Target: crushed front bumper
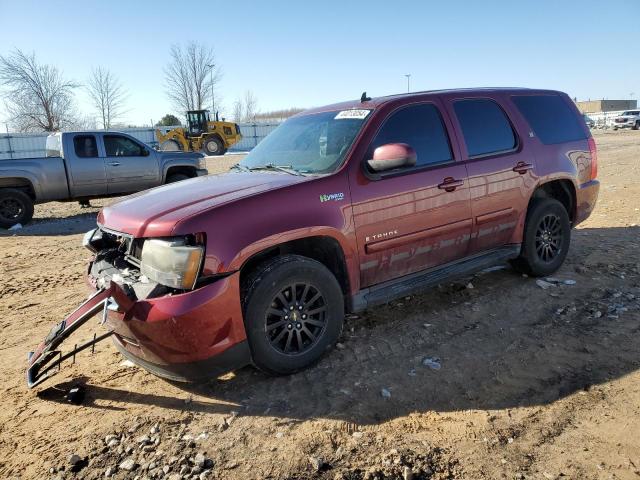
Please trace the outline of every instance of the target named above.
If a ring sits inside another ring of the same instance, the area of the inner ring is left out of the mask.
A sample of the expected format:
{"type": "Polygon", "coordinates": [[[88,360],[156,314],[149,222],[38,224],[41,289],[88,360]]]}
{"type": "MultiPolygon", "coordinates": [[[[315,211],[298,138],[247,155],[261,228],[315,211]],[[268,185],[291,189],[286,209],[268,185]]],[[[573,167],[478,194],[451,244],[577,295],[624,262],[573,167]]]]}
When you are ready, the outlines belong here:
{"type": "Polygon", "coordinates": [[[190,291],[178,292],[136,285],[129,282],[135,275],[126,276],[126,271],[113,265],[109,267],[99,266],[100,276],[93,276],[96,261],[89,266],[88,282],[96,292],[60,323],[54,326],[43,342],[28,356],[27,381],[29,388],[36,386],[58,371],[61,363],[101,340],[112,337],[117,348],[134,363],[159,376],[176,381],[196,381],[208,379],[252,363],[246,335],[240,302],[239,272],[232,273],[190,291]],[[57,348],[83,324],[101,312],[106,332],[64,354],[57,348]],[[158,296],[141,298],[140,292],[158,296]]]}

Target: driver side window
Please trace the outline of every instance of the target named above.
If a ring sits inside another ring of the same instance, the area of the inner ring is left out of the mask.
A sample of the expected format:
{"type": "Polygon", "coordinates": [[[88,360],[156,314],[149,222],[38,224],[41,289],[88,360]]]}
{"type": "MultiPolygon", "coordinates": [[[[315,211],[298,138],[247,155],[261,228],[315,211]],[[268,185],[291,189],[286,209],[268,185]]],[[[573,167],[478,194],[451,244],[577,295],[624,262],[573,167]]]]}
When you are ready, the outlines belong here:
{"type": "Polygon", "coordinates": [[[118,135],[104,135],[104,144],[107,157],[120,157],[143,156],[144,147],[130,139],[126,137],[118,135]]]}
{"type": "Polygon", "coordinates": [[[415,150],[417,157],[416,167],[449,161],[453,159],[448,136],[440,114],[435,105],[431,104],[419,104],[400,108],[390,115],[385,121],[369,148],[368,158],[372,158],[373,152],[377,147],[391,143],[404,143],[409,145],[415,150]]]}

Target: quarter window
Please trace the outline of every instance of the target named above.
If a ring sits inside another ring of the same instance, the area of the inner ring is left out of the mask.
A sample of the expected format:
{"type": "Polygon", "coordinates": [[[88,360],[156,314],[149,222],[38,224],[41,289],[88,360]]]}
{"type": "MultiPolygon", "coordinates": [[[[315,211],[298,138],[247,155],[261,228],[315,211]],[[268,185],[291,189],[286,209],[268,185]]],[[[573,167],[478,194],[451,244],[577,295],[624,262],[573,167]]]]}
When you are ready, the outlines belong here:
{"type": "Polygon", "coordinates": [[[391,143],[405,143],[409,145],[416,151],[417,158],[416,167],[444,162],[452,160],[451,150],[448,137],[439,110],[432,104],[420,104],[405,107],[392,114],[385,122],[373,141],[369,150],[369,158],[371,158],[375,149],[380,146],[391,143]]]}
{"type": "Polygon", "coordinates": [[[496,102],[486,99],[469,99],[456,101],[453,106],[462,130],[469,157],[482,155],[493,154],[512,150],[516,145],[516,138],[510,123],[503,110],[496,102]]]}
{"type": "Polygon", "coordinates": [[[126,137],[118,135],[104,135],[104,143],[107,157],[118,157],[139,156],[143,156],[144,147],[130,139],[126,137]]]}
{"type": "Polygon", "coordinates": [[[97,158],[98,154],[96,140],[95,136],[91,135],[76,135],[73,140],[75,153],[77,157],[82,158],[97,158]]]}
{"type": "Polygon", "coordinates": [[[580,117],[574,112],[563,98],[557,95],[528,95],[526,96],[513,96],[512,99],[518,109],[522,114],[535,134],[543,144],[554,144],[585,139],[586,133],[580,121],[580,117]]]}

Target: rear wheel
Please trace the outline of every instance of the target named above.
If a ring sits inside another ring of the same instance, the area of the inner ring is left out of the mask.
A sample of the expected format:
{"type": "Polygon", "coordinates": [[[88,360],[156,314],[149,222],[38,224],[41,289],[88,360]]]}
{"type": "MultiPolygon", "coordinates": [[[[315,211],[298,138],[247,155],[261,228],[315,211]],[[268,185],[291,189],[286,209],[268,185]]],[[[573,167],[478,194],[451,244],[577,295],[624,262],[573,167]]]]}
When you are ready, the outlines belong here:
{"type": "Polygon", "coordinates": [[[162,143],[160,147],[161,152],[162,151],[182,151],[182,147],[180,143],[178,141],[174,140],[170,139],[172,140],[167,140],[162,143]]]}
{"type": "Polygon", "coordinates": [[[344,315],[344,302],[341,288],[333,274],[322,264],[314,260],[296,255],[284,255],[268,261],[257,268],[245,283],[243,303],[246,329],[254,363],[259,368],[271,374],[290,374],[313,364],[336,342],[341,332],[344,315]]]}
{"type": "Polygon", "coordinates": [[[24,191],[10,188],[0,189],[0,228],[9,228],[17,224],[26,224],[32,219],[34,211],[33,201],[24,191]]]}
{"type": "Polygon", "coordinates": [[[562,203],[552,198],[534,199],[528,211],[525,227],[523,243],[521,254],[513,263],[514,267],[524,273],[534,276],[546,276],[559,269],[567,255],[570,243],[571,227],[568,213],[562,203]]]}
{"type": "Polygon", "coordinates": [[[203,149],[206,154],[210,156],[214,156],[223,155],[225,152],[224,146],[221,140],[218,136],[212,135],[205,138],[203,142],[203,149]]]}

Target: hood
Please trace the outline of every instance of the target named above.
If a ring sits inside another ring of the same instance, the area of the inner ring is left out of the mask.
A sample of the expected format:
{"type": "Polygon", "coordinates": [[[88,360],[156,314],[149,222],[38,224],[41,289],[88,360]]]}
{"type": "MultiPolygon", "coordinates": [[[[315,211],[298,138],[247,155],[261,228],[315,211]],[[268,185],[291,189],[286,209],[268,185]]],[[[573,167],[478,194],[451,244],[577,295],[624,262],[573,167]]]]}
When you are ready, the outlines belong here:
{"type": "Polygon", "coordinates": [[[162,186],[128,196],[101,211],[98,216],[98,223],[106,228],[138,237],[169,236],[177,223],[193,215],[248,196],[307,181],[314,177],[297,176],[278,172],[248,172],[244,173],[229,173],[199,177],[162,186]]]}

